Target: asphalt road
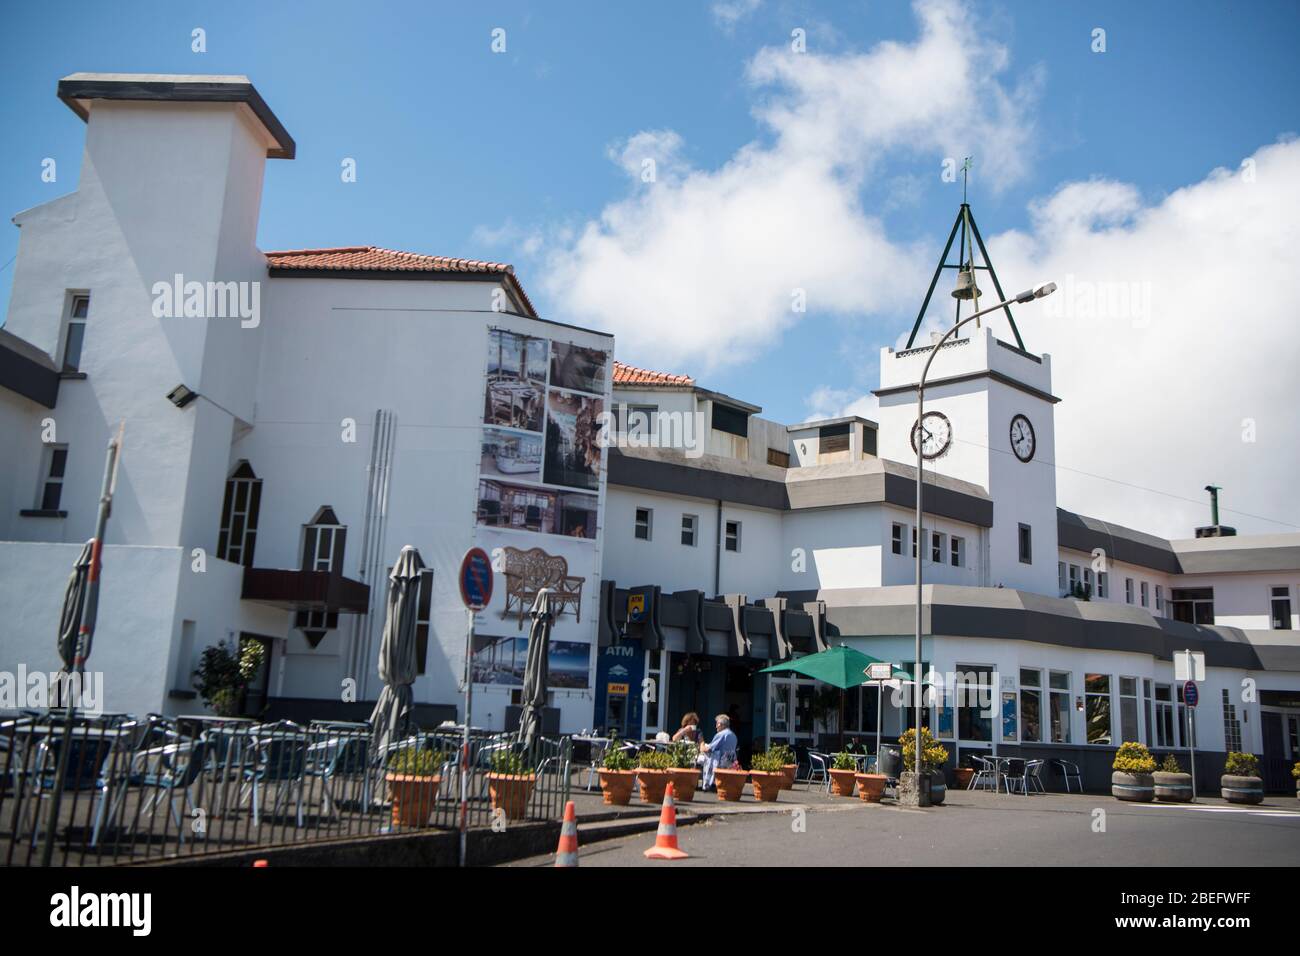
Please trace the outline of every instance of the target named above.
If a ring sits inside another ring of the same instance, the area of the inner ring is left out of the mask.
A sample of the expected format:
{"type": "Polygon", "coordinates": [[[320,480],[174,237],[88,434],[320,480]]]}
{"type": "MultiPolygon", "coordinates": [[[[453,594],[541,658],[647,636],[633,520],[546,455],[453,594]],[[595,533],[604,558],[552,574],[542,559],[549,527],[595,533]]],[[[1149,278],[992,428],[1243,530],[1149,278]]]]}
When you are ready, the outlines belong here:
{"type": "MultiPolygon", "coordinates": [[[[655,841],[653,832],[580,847],[580,866],[1072,866],[1295,866],[1300,863],[1300,801],[1271,798],[1267,807],[1235,809],[1217,800],[1197,806],[1131,805],[1104,796],[1048,794],[1029,797],[951,792],[947,806],[922,810],[846,801],[804,812],[802,833],[796,827],[799,817],[790,810],[717,817],[679,829],[679,844],[692,858],[671,863],[646,860],[642,854],[655,841]]],[[[516,861],[509,866],[552,866],[552,855],[516,861]]]]}

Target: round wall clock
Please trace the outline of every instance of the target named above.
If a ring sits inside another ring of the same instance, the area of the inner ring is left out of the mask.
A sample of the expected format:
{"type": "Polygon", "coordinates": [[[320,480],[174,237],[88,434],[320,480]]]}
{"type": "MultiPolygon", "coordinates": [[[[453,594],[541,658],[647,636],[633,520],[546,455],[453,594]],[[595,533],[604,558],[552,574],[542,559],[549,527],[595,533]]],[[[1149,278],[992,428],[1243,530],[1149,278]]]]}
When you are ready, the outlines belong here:
{"type": "Polygon", "coordinates": [[[1036,437],[1032,424],[1024,414],[1017,414],[1012,419],[1010,425],[1010,443],[1015,454],[1020,461],[1027,462],[1033,458],[1036,448],[1036,437]]]}
{"type": "Polygon", "coordinates": [[[911,444],[914,452],[918,447],[918,430],[921,437],[920,443],[922,457],[927,460],[932,460],[944,454],[950,446],[952,438],[952,426],[948,419],[942,412],[926,412],[919,423],[914,424],[911,436],[911,444]]]}

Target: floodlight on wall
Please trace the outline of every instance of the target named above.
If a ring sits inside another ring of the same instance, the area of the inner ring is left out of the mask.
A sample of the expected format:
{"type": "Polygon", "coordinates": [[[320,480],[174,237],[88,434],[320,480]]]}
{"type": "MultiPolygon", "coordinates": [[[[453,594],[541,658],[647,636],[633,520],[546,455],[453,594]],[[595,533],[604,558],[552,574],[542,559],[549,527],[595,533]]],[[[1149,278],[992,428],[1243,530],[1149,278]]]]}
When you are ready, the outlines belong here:
{"type": "Polygon", "coordinates": [[[178,409],[182,409],[199,397],[199,393],[192,390],[183,384],[179,384],[167,394],[168,400],[172,402],[178,409]]]}

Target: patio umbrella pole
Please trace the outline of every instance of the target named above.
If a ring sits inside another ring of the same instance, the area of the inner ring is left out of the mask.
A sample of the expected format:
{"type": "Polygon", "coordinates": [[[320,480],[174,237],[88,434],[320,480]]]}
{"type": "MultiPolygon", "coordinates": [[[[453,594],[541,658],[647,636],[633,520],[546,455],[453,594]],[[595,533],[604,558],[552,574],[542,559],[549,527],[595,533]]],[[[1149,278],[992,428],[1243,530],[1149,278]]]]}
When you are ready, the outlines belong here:
{"type": "Polygon", "coordinates": [[[69,678],[63,687],[67,696],[62,742],[58,756],[55,782],[40,864],[46,868],[51,865],[62,794],[70,756],[73,721],[76,709],[76,691],[80,690],[96,624],[103,541],[115,485],[117,463],[124,430],[124,423],[119,425],[118,434],[109,442],[86,586],[87,590],[72,661],[64,663],[69,678]]]}
{"type": "Polygon", "coordinates": [[[472,709],[472,659],[475,612],[471,609],[467,609],[468,623],[465,662],[465,714],[460,765],[460,810],[459,833],[459,867],[466,867],[468,818],[468,785],[471,717],[472,709]]]}

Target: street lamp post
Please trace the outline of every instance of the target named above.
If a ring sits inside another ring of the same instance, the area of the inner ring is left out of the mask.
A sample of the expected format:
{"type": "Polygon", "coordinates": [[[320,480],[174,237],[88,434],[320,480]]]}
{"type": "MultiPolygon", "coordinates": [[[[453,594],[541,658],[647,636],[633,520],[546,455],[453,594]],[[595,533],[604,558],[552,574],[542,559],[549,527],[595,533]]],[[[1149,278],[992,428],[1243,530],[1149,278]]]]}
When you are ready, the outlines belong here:
{"type": "Polygon", "coordinates": [[[1021,293],[1010,299],[975,312],[954,324],[932,345],[918,384],[916,422],[913,435],[917,454],[916,485],[915,604],[914,682],[915,732],[914,764],[915,784],[919,793],[922,768],[922,751],[921,738],[923,693],[921,669],[922,664],[922,557],[925,547],[923,528],[923,470],[925,435],[923,423],[925,382],[932,363],[942,345],[960,328],[975,319],[1013,304],[1023,304],[1047,296],[1056,290],[1056,283],[1049,282],[1021,293]]]}

